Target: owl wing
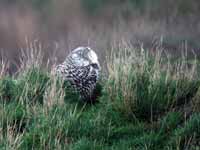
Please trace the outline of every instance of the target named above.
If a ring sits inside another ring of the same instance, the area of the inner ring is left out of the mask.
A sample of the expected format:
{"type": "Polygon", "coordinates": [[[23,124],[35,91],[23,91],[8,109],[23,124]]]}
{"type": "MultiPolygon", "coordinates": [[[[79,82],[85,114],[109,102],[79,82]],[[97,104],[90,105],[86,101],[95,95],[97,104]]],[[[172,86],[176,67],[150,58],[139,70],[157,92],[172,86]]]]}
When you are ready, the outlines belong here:
{"type": "Polygon", "coordinates": [[[88,66],[84,67],[78,67],[74,69],[70,73],[70,78],[72,78],[72,83],[74,87],[75,85],[75,89],[76,88],[78,92],[80,92],[81,97],[85,99],[89,97],[90,96],[92,91],[91,87],[90,83],[91,84],[89,80],[90,80],[90,67],[88,66]]]}
{"type": "Polygon", "coordinates": [[[93,93],[94,88],[95,88],[98,76],[98,75],[95,71],[88,67],[89,68],[83,70],[87,72],[86,73],[83,77],[83,80],[80,82],[82,82],[79,90],[81,94],[84,99],[90,99],[93,93]]]}
{"type": "Polygon", "coordinates": [[[94,90],[97,80],[98,76],[95,71],[91,70],[90,66],[80,67],[75,66],[67,64],[61,64],[57,66],[56,70],[57,74],[65,80],[69,81],[72,86],[78,91],[83,99],[87,99],[91,97],[92,95],[92,91],[94,90]]]}

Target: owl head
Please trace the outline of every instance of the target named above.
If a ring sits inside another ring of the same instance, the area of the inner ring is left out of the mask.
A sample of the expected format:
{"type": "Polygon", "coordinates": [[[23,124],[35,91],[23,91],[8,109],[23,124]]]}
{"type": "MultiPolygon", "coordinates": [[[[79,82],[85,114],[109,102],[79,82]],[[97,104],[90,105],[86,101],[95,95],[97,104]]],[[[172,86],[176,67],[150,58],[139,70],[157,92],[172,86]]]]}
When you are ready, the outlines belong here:
{"type": "Polygon", "coordinates": [[[89,47],[79,47],[77,48],[70,53],[69,58],[71,62],[75,65],[80,67],[89,66],[93,67],[95,69],[100,70],[100,66],[98,60],[97,54],[89,47]]]}

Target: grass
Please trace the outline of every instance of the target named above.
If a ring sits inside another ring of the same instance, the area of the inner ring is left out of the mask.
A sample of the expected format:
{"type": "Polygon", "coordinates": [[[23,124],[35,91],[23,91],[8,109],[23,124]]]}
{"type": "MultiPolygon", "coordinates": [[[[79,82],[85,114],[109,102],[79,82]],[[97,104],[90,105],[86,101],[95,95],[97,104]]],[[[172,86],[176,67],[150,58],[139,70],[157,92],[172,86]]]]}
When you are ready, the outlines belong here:
{"type": "MultiPolygon", "coordinates": [[[[20,70],[15,76],[10,76],[2,73],[0,80],[0,149],[44,149],[97,150],[146,149],[150,150],[165,149],[190,149],[199,150],[200,132],[199,96],[200,82],[199,83],[198,61],[187,60],[186,56],[182,55],[181,59],[175,61],[163,52],[149,53],[143,49],[137,50],[130,47],[122,47],[117,49],[113,49],[107,60],[107,68],[106,77],[99,81],[96,92],[101,93],[98,98],[98,102],[94,104],[87,104],[79,100],[79,96],[67,83],[62,81],[55,76],[53,71],[49,71],[48,67],[42,67],[41,57],[37,57],[36,47],[32,46],[26,49],[28,53],[24,53],[20,70]]],[[[4,72],[2,68],[0,72],[4,72]]]]}

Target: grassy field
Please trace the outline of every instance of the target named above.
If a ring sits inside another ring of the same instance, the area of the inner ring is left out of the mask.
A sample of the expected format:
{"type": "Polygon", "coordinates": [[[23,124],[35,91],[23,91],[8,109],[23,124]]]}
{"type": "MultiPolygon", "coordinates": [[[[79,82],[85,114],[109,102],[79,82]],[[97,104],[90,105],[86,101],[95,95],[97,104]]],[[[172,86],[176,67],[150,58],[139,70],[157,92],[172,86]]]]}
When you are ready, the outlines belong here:
{"type": "Polygon", "coordinates": [[[187,55],[183,53],[180,59],[175,60],[167,54],[158,50],[154,53],[150,53],[142,48],[138,50],[127,46],[122,46],[111,51],[107,58],[105,67],[103,69],[101,79],[98,84],[95,91],[98,96],[96,104],[88,104],[84,103],[79,100],[79,95],[64,82],[56,77],[51,67],[42,65],[42,57],[33,49],[23,55],[20,68],[16,75],[10,76],[5,74],[5,64],[3,61],[0,67],[0,149],[59,149],[82,150],[132,150],[139,149],[154,150],[164,149],[169,150],[173,149],[178,150],[200,150],[200,90],[199,67],[198,60],[194,59],[188,60],[187,55]]]}

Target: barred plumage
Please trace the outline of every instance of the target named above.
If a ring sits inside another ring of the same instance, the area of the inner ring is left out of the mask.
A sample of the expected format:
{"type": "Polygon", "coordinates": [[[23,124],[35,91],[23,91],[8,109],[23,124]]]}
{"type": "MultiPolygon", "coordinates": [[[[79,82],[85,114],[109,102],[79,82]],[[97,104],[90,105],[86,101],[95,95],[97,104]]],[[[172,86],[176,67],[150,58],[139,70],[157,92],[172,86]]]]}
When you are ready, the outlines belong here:
{"type": "Polygon", "coordinates": [[[82,99],[87,100],[91,100],[92,95],[98,79],[99,77],[100,66],[98,60],[98,58],[96,54],[91,48],[87,47],[78,47],[70,53],[64,62],[56,67],[56,71],[59,76],[60,76],[65,80],[69,81],[74,88],[80,93],[82,99]]]}

